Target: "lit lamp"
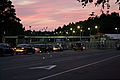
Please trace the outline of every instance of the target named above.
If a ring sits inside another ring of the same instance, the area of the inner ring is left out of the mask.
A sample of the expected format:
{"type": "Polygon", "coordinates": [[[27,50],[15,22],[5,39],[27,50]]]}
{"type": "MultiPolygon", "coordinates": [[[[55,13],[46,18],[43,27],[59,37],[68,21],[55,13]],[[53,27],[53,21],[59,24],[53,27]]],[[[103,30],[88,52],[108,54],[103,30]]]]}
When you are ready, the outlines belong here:
{"type": "Polygon", "coordinates": [[[89,31],[92,29],[88,28],[89,31]]]}
{"type": "Polygon", "coordinates": [[[55,33],[58,34],[58,32],[55,33]]]}
{"type": "Polygon", "coordinates": [[[68,39],[67,38],[68,32],[66,32],[66,42],[68,39]]]}
{"type": "Polygon", "coordinates": [[[80,29],[80,26],[77,26],[78,29],[80,29]]]}
{"type": "Polygon", "coordinates": [[[91,35],[91,29],[92,28],[88,27],[89,34],[91,35]]]}
{"type": "Polygon", "coordinates": [[[89,49],[91,46],[91,28],[89,26],[88,29],[90,38],[89,49]]]}
{"type": "Polygon", "coordinates": [[[118,28],[115,28],[115,30],[118,30],[118,28]]]}
{"type": "Polygon", "coordinates": [[[98,26],[95,26],[95,29],[98,29],[98,26]]]}
{"type": "Polygon", "coordinates": [[[61,34],[63,32],[60,31],[59,33],[61,34]]]}
{"type": "Polygon", "coordinates": [[[83,32],[82,28],[80,31],[81,32],[83,32]]]}
{"type": "Polygon", "coordinates": [[[95,28],[97,31],[98,33],[98,26],[95,26],[95,28]]]}
{"type": "Polygon", "coordinates": [[[81,42],[82,34],[83,30],[81,28],[80,30],[80,40],[81,42]]]}
{"type": "Polygon", "coordinates": [[[72,28],[69,29],[72,31],[72,28]]]}
{"type": "Polygon", "coordinates": [[[74,33],[75,33],[74,29],[73,32],[74,33]]]}
{"type": "Polygon", "coordinates": [[[68,32],[65,33],[68,34],[68,32]]]}

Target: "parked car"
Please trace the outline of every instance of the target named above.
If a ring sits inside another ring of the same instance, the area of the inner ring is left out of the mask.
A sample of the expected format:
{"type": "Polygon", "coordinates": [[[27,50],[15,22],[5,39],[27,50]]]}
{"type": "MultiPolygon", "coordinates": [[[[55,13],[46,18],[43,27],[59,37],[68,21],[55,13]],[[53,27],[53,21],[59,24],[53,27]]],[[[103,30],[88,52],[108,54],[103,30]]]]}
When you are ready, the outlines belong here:
{"type": "Polygon", "coordinates": [[[53,51],[63,51],[63,48],[59,45],[55,44],[54,46],[53,44],[53,51]]]}
{"type": "Polygon", "coordinates": [[[9,44],[5,43],[0,43],[0,56],[3,56],[5,54],[9,54],[13,56],[14,55],[14,51],[12,47],[11,49],[11,46],[9,44]]]}
{"type": "Polygon", "coordinates": [[[120,50],[120,43],[116,45],[116,49],[119,50],[120,50]]]}
{"type": "Polygon", "coordinates": [[[18,44],[14,49],[14,50],[16,54],[21,53],[26,54],[30,53],[34,54],[35,52],[35,51],[34,47],[30,44],[18,44]]]}
{"type": "Polygon", "coordinates": [[[72,49],[75,50],[81,50],[82,51],[86,49],[85,45],[82,43],[72,43],[71,46],[72,49]]]}

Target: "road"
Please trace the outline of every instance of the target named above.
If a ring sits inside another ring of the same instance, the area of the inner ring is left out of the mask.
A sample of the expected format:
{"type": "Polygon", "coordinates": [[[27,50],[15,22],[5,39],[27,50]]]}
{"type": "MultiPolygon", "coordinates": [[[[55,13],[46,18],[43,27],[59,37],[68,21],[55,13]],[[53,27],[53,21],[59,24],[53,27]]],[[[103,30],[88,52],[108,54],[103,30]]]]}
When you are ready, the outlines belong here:
{"type": "Polygon", "coordinates": [[[0,80],[87,80],[106,79],[108,80],[113,79],[111,80],[120,79],[120,52],[119,50],[111,49],[104,50],[92,49],[88,49],[90,50],[82,51],[76,51],[68,50],[61,52],[40,53],[25,55],[20,54],[18,55],[12,56],[8,56],[0,57],[0,80]]]}

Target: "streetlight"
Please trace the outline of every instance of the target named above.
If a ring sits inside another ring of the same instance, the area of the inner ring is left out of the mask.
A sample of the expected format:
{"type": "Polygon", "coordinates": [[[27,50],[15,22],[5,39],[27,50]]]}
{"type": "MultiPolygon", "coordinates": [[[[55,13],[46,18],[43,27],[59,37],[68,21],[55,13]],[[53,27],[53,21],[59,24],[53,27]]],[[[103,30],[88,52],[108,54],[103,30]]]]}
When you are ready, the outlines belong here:
{"type": "Polygon", "coordinates": [[[115,30],[117,31],[118,29],[116,26],[115,30]]]}
{"type": "Polygon", "coordinates": [[[80,42],[82,38],[82,33],[83,31],[84,30],[80,29],[80,42]]]}
{"type": "Polygon", "coordinates": [[[89,32],[91,29],[92,28],[88,28],[89,32]]]}
{"type": "Polygon", "coordinates": [[[95,26],[95,29],[98,29],[98,26],[95,26]]]}
{"type": "Polygon", "coordinates": [[[95,28],[97,31],[98,33],[98,26],[95,26],[95,28]]]}
{"type": "Polygon", "coordinates": [[[91,29],[92,28],[88,27],[89,35],[91,35],[91,29]]]}
{"type": "Polygon", "coordinates": [[[77,26],[77,30],[78,29],[80,29],[80,40],[81,42],[81,35],[82,29],[79,28],[82,28],[79,26],[77,26]]]}
{"type": "Polygon", "coordinates": [[[89,49],[91,46],[91,28],[89,26],[88,29],[90,38],[89,49]]]}
{"type": "Polygon", "coordinates": [[[58,32],[55,33],[58,34],[58,32]]]}
{"type": "Polygon", "coordinates": [[[60,31],[59,33],[61,34],[63,32],[60,31]]]}
{"type": "Polygon", "coordinates": [[[82,28],[80,31],[81,32],[83,32],[82,28]]]}
{"type": "Polygon", "coordinates": [[[68,32],[65,33],[68,35],[68,32]]]}
{"type": "Polygon", "coordinates": [[[117,31],[117,39],[118,37],[118,28],[116,26],[115,30],[117,31]]]}
{"type": "Polygon", "coordinates": [[[67,35],[70,33],[66,32],[66,42],[67,40],[67,35]]]}
{"type": "Polygon", "coordinates": [[[80,26],[77,26],[78,29],[80,29],[80,26]]]}
{"type": "Polygon", "coordinates": [[[5,34],[6,34],[4,30],[3,35],[3,43],[5,43],[5,34]]]}
{"type": "Polygon", "coordinates": [[[75,33],[75,30],[73,30],[73,33],[75,33]]]}
{"type": "Polygon", "coordinates": [[[29,26],[30,31],[30,35],[29,40],[30,38],[29,43],[31,43],[31,26],[29,26]]]}
{"type": "Polygon", "coordinates": [[[71,31],[74,29],[70,28],[71,31]]]}

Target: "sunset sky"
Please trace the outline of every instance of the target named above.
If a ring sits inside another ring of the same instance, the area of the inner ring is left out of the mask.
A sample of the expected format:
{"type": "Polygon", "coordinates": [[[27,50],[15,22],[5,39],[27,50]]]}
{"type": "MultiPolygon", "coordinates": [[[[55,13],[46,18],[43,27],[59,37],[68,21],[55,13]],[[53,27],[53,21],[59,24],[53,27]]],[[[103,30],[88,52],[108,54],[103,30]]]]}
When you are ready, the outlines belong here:
{"type": "MultiPolygon", "coordinates": [[[[53,31],[54,29],[59,27],[60,26],[62,27],[65,23],[66,25],[69,24],[71,22],[75,22],[83,20],[85,20],[90,16],[88,15],[92,12],[95,12],[95,15],[100,15],[101,13],[101,6],[97,7],[94,7],[94,4],[88,4],[87,7],[83,8],[82,7],[80,3],[75,0],[10,0],[13,2],[13,6],[14,5],[16,10],[17,16],[18,17],[22,20],[21,22],[27,30],[28,28],[29,30],[29,26],[32,26],[32,30],[37,30],[37,31],[41,30],[45,27],[48,27],[47,31],[53,31]]],[[[111,2],[111,7],[110,11],[112,12],[113,11],[119,12],[118,10],[118,6],[117,6],[114,4],[116,0],[110,0],[111,2]]]]}

